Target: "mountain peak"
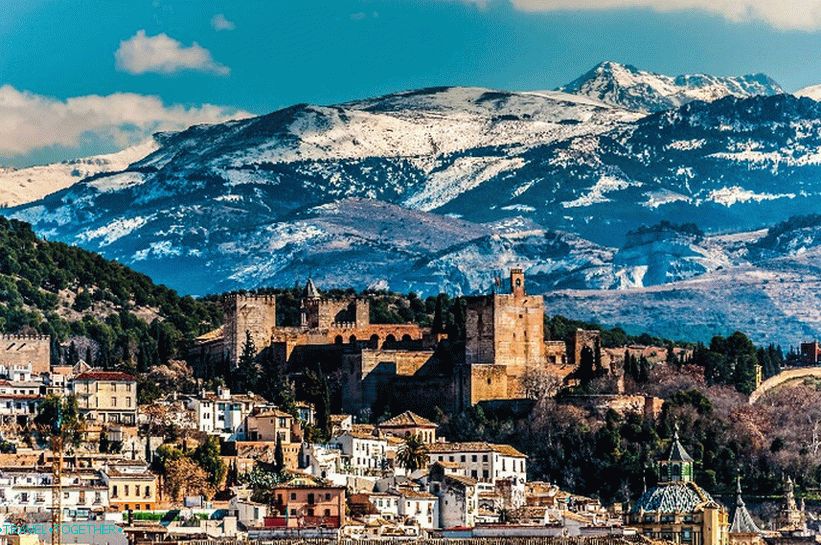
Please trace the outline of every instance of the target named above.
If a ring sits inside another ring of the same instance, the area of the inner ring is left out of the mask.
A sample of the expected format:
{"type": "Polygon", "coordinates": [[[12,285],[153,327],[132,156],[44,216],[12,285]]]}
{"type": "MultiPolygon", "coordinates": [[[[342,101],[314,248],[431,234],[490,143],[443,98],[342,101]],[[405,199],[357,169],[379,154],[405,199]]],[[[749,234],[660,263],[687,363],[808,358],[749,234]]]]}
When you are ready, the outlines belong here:
{"type": "Polygon", "coordinates": [[[723,77],[704,74],[689,74],[670,76],[642,70],[634,66],[611,61],[604,61],[572,82],[558,89],[568,93],[584,95],[612,105],[649,113],[674,108],[695,100],[712,101],[728,96],[734,96],[742,98],[759,95],[771,95],[783,93],[781,87],[765,74],[759,73],[735,77],[723,77]]]}

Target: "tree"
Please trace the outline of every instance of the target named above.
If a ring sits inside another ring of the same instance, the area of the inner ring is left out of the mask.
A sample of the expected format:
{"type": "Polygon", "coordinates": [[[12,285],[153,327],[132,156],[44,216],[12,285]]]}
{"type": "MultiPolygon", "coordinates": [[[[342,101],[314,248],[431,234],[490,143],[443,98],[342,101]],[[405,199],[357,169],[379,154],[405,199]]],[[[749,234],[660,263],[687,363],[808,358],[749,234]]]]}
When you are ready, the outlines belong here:
{"type": "Polygon", "coordinates": [[[238,362],[237,368],[233,370],[232,379],[232,388],[237,391],[247,392],[248,391],[257,391],[260,380],[261,371],[257,361],[257,350],[250,330],[246,330],[244,340],[238,362]]]}
{"type": "Polygon", "coordinates": [[[191,459],[199,465],[208,475],[209,482],[216,490],[221,485],[227,471],[225,463],[220,455],[220,449],[218,437],[210,436],[192,452],[191,459]]]}
{"type": "Polygon", "coordinates": [[[208,475],[205,470],[188,457],[182,456],[183,457],[168,461],[166,465],[165,476],[165,486],[168,493],[174,500],[179,501],[185,496],[192,495],[201,495],[210,499],[214,493],[214,488],[208,475]]]}
{"type": "Polygon", "coordinates": [[[79,417],[79,412],[76,398],[72,396],[62,397],[57,395],[49,394],[40,405],[38,414],[33,421],[42,435],[51,438],[59,434],[64,444],[79,445],[83,427],[79,417]]]}
{"type": "Polygon", "coordinates": [[[411,434],[406,437],[404,443],[399,449],[397,455],[397,459],[400,465],[410,473],[423,468],[427,465],[428,459],[428,448],[419,435],[415,434],[411,434]]]}
{"type": "Polygon", "coordinates": [[[557,376],[540,367],[527,367],[522,375],[520,380],[525,398],[537,400],[548,397],[552,397],[557,394],[562,385],[562,380],[557,376]]]}
{"type": "Polygon", "coordinates": [[[277,437],[275,451],[275,469],[278,474],[282,474],[285,468],[284,455],[283,449],[282,438],[278,433],[277,437]]]}

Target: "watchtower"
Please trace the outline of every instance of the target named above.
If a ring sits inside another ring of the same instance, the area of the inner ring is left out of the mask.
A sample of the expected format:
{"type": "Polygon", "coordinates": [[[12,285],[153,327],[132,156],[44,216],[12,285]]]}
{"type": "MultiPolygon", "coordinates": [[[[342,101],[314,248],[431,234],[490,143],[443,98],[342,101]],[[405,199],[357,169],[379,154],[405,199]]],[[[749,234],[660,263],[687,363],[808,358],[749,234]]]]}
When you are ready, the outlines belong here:
{"type": "Polygon", "coordinates": [[[246,337],[246,332],[249,332],[258,352],[270,345],[273,330],[276,326],[276,299],[274,295],[248,295],[232,294],[225,297],[224,302],[224,345],[229,363],[233,366],[237,366],[246,337]]]}

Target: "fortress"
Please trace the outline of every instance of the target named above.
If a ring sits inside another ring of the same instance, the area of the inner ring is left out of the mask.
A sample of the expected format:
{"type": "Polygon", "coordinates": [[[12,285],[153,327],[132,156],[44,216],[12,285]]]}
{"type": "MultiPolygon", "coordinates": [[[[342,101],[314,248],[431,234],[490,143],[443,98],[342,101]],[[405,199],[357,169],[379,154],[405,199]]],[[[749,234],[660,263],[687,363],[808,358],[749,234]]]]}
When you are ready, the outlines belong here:
{"type": "Polygon", "coordinates": [[[195,352],[200,361],[211,362],[224,362],[232,368],[237,366],[246,337],[246,332],[250,334],[258,351],[269,349],[273,351],[276,360],[288,363],[299,357],[299,348],[346,347],[358,350],[388,347],[418,345],[430,339],[430,330],[414,324],[371,324],[369,301],[356,297],[338,298],[322,297],[311,279],[307,281],[303,294],[299,326],[283,326],[277,324],[276,297],[272,295],[228,295],[224,300],[224,326],[195,339],[195,352]]]}
{"type": "Polygon", "coordinates": [[[584,352],[599,353],[599,332],[579,331],[570,352],[563,341],[544,341],[544,297],[526,293],[524,271],[514,268],[510,273],[508,292],[469,297],[466,301],[464,353],[459,344],[452,344],[444,351],[438,350],[441,338],[418,324],[371,324],[369,301],[354,296],[334,298],[322,295],[310,279],[305,286],[299,311],[299,326],[285,326],[277,323],[277,301],[274,295],[228,295],[224,300],[224,325],[196,339],[191,359],[203,376],[203,369],[219,367],[229,371],[238,366],[247,334],[251,336],[257,351],[268,350],[270,362],[285,364],[289,372],[298,374],[319,362],[327,374],[337,376],[341,409],[350,412],[384,409],[387,404],[404,403],[400,409],[422,411],[444,403],[453,410],[488,401],[518,400],[526,398],[525,379],[529,372],[554,374],[561,379],[567,378],[584,352]]]}

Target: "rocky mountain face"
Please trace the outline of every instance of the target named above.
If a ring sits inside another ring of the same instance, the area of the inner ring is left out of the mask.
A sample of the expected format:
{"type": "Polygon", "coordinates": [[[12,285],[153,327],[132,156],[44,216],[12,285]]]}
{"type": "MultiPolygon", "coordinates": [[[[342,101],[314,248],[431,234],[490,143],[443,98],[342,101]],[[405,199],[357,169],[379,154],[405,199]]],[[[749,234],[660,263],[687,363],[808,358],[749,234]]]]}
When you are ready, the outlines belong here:
{"type": "Polygon", "coordinates": [[[729,96],[740,98],[747,98],[753,96],[770,96],[784,92],[776,82],[764,74],[753,74],[737,77],[720,77],[704,74],[696,74],[669,76],[641,70],[633,66],[607,61],[598,65],[591,70],[567,85],[560,87],[560,91],[587,96],[612,105],[632,110],[646,112],[656,112],[675,108],[692,101],[712,101],[729,96]]]}
{"type": "MultiPolygon", "coordinates": [[[[38,233],[103,253],[184,292],[198,294],[268,285],[289,285],[310,275],[324,286],[384,287],[402,291],[469,293],[489,290],[495,276],[512,266],[525,266],[531,291],[549,292],[556,311],[578,317],[570,306],[578,304],[606,323],[629,325],[631,319],[652,333],[662,331],[630,314],[630,301],[666,300],[709,283],[745,299],[738,306],[766,299],[768,291],[759,283],[730,285],[734,273],[806,279],[813,271],[801,264],[817,245],[811,227],[784,228],[781,237],[767,235],[767,228],[790,217],[815,212],[821,190],[821,102],[785,94],[767,77],[662,76],[607,62],[559,91],[516,93],[477,88],[431,88],[331,106],[298,105],[263,116],[157,135],[157,149],[115,172],[100,172],[45,198],[7,211],[13,217],[30,222],[38,233]]],[[[697,322],[719,305],[736,306],[734,295],[703,302],[708,308],[683,307],[674,323],[697,322]]],[[[761,323],[759,338],[795,342],[799,331],[761,323]]],[[[727,327],[749,325],[728,310],[718,318],[727,327]]],[[[797,322],[821,334],[816,323],[796,317],[797,322]]],[[[714,323],[694,331],[702,339],[714,323]]]]}

